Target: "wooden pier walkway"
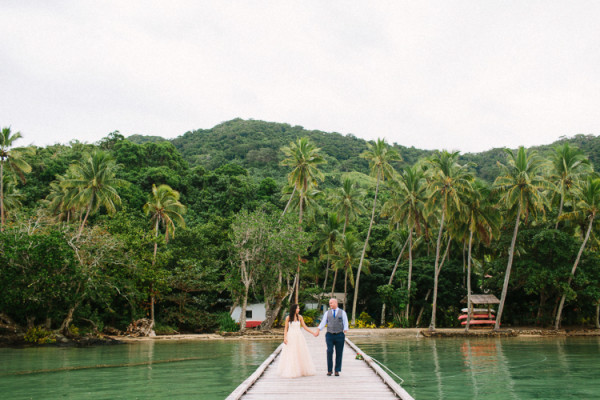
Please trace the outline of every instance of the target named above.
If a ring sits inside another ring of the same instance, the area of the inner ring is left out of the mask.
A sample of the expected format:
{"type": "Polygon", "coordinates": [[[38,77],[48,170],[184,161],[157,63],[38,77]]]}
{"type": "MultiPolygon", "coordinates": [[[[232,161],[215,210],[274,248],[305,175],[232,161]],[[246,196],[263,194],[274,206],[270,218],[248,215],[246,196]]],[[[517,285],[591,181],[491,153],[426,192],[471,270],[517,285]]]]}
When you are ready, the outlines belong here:
{"type": "Polygon", "coordinates": [[[314,376],[294,378],[280,378],[277,373],[277,368],[283,344],[278,347],[252,375],[241,384],[228,396],[226,400],[301,399],[346,399],[350,400],[365,399],[393,399],[414,400],[411,396],[397,383],[374,361],[347,338],[343,356],[342,371],[340,376],[327,376],[325,332],[324,331],[316,338],[304,331],[302,332],[306,340],[317,372],[314,376]],[[363,354],[364,361],[355,359],[357,353],[363,354]]]}

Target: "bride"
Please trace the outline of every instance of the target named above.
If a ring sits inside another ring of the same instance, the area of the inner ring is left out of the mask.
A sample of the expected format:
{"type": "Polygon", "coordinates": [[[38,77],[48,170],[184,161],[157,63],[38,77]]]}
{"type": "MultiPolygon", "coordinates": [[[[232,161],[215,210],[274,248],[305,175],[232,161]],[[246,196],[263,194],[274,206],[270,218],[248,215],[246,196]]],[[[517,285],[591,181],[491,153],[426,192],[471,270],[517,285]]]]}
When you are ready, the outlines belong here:
{"type": "Polygon", "coordinates": [[[304,337],[300,328],[301,327],[313,335],[316,334],[308,328],[299,312],[299,306],[293,303],[290,308],[289,316],[285,318],[284,345],[278,367],[278,373],[281,377],[290,378],[305,376],[314,375],[316,371],[304,337]]]}

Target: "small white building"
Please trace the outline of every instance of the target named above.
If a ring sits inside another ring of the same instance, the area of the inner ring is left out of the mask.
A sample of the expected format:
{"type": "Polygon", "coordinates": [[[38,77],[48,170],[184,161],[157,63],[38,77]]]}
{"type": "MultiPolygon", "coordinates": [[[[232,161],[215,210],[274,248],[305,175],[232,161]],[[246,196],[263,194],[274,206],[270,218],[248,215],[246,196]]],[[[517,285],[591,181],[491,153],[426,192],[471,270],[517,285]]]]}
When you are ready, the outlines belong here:
{"type": "MultiPolygon", "coordinates": [[[[246,328],[253,328],[259,326],[266,318],[266,312],[265,303],[255,303],[253,304],[248,304],[246,310],[246,328]]],[[[328,305],[323,305],[319,306],[318,301],[319,295],[314,295],[314,302],[304,304],[305,309],[317,309],[323,312],[328,309],[328,305]]],[[[231,318],[239,324],[241,316],[241,306],[236,306],[231,314],[231,318]]],[[[345,304],[344,292],[335,292],[333,298],[337,299],[341,308],[343,309],[345,304]]],[[[322,300],[331,298],[331,293],[324,293],[320,296],[322,300]]]]}
{"type": "MultiPolygon", "coordinates": [[[[255,327],[261,324],[265,320],[266,316],[266,309],[264,303],[257,303],[255,304],[248,304],[246,310],[246,327],[251,328],[255,327]]],[[[241,312],[242,310],[240,306],[236,306],[231,315],[231,318],[235,321],[239,323],[241,318],[241,312]]]]}

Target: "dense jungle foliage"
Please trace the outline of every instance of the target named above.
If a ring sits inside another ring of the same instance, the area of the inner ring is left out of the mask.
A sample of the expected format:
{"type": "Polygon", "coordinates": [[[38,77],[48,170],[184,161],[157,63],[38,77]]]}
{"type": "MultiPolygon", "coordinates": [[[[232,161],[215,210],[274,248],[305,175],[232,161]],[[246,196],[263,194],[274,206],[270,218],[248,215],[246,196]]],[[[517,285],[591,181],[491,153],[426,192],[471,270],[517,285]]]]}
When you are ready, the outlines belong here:
{"type": "Polygon", "coordinates": [[[351,135],[313,131],[286,124],[236,119],[207,130],[192,131],[172,140],[137,135],[126,138],[116,131],[94,144],[75,142],[35,148],[20,148],[21,134],[5,127],[0,138],[0,322],[12,321],[22,327],[41,325],[65,332],[112,327],[123,330],[134,319],[145,317],[155,319],[157,332],[203,332],[226,328],[231,307],[257,301],[267,303],[267,319],[261,327],[266,330],[279,321],[289,302],[312,303],[323,292],[347,292],[346,310],[356,325],[457,327],[467,293],[492,293],[503,300],[497,315],[503,327],[522,326],[597,325],[600,296],[600,263],[596,219],[600,198],[600,181],[592,169],[600,157],[600,138],[580,135],[533,149],[497,149],[475,154],[421,150],[381,141],[368,142],[351,135]]]}

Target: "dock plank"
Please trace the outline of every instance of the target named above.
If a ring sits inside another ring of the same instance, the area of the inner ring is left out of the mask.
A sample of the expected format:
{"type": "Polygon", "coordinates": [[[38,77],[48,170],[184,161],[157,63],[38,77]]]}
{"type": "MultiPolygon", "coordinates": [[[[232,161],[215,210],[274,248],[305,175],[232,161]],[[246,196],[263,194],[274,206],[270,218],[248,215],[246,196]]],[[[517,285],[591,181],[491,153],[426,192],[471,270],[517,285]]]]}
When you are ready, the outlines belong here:
{"type": "Polygon", "coordinates": [[[312,376],[295,378],[283,378],[278,376],[277,372],[282,346],[278,347],[257,370],[230,395],[226,400],[281,399],[304,399],[308,397],[325,396],[332,398],[348,400],[373,399],[395,399],[412,400],[411,396],[376,364],[372,359],[347,338],[343,356],[342,370],[339,377],[327,375],[325,332],[321,333],[317,338],[303,331],[312,358],[316,368],[316,374],[312,376]],[[363,354],[364,360],[355,359],[357,352],[363,354]]]}

